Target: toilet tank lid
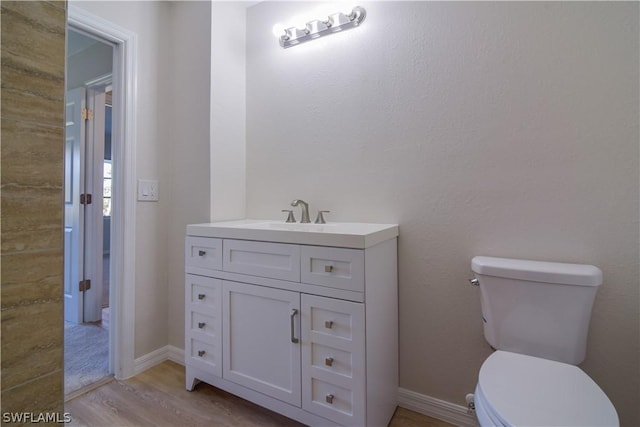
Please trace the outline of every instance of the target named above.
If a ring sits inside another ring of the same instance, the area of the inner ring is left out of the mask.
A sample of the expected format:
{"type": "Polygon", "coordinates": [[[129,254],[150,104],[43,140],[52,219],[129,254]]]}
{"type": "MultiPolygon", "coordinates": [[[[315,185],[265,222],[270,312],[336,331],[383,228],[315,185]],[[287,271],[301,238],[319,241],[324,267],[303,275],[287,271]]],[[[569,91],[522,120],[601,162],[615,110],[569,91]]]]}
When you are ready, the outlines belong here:
{"type": "Polygon", "coordinates": [[[472,270],[479,274],[519,280],[570,285],[585,286],[599,286],[602,282],[602,271],[598,268],[592,265],[561,263],[481,256],[477,256],[472,259],[472,270]]]}

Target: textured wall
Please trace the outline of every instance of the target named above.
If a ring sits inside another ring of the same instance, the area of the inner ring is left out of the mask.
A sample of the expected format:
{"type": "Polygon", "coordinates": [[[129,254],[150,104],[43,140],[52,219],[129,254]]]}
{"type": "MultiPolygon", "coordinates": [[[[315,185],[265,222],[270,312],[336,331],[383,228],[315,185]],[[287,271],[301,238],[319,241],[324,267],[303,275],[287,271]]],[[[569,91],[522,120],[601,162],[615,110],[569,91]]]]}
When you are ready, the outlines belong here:
{"type": "Polygon", "coordinates": [[[463,405],[465,393],[473,391],[479,367],[491,351],[482,334],[478,290],[467,285],[473,255],[489,255],[596,264],[604,271],[604,282],[595,302],[585,369],[611,397],[625,425],[640,425],[638,230],[639,136],[638,3],[597,2],[364,2],[369,16],[360,28],[285,50],[279,47],[271,28],[298,15],[297,25],[342,8],[335,5],[321,11],[319,4],[303,2],[262,2],[249,9],[247,28],[247,200],[248,217],[278,218],[294,197],[310,201],[312,211],[330,209],[329,220],[399,222],[400,387],[463,405]]]}
{"type": "Polygon", "coordinates": [[[66,2],[19,2],[1,1],[1,58],[2,66],[1,121],[2,143],[1,174],[2,268],[1,291],[1,390],[2,412],[34,412],[63,411],[63,300],[63,169],[66,2]]]}

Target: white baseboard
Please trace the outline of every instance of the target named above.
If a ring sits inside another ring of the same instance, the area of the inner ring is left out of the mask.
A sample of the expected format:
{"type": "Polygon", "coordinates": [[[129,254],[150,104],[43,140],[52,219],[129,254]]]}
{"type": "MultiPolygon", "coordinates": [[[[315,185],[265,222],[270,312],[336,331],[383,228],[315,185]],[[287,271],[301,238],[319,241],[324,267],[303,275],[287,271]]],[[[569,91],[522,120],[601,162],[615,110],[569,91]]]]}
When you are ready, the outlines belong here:
{"type": "Polygon", "coordinates": [[[168,345],[168,360],[170,360],[174,362],[184,366],[185,364],[185,354],[183,349],[174,346],[168,345]]]}
{"type": "Polygon", "coordinates": [[[478,427],[478,422],[474,414],[467,414],[467,408],[461,405],[455,404],[418,393],[407,389],[399,388],[398,395],[398,404],[399,406],[461,427],[478,427]]]}
{"type": "Polygon", "coordinates": [[[148,369],[161,363],[167,360],[170,360],[179,364],[184,365],[184,350],[170,345],[166,346],[135,359],[134,364],[134,375],[140,374],[148,369]]]}

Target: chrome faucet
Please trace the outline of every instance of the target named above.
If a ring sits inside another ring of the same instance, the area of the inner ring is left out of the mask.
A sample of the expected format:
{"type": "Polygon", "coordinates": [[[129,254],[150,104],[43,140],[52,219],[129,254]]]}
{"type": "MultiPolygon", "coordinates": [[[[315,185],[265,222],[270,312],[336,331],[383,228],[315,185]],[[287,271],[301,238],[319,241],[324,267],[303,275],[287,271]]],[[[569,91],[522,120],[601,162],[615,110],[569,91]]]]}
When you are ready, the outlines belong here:
{"type": "Polygon", "coordinates": [[[301,210],[302,216],[300,223],[310,223],[309,213],[308,209],[309,205],[305,201],[298,199],[296,199],[291,202],[291,206],[295,207],[299,205],[301,206],[301,210]]]}

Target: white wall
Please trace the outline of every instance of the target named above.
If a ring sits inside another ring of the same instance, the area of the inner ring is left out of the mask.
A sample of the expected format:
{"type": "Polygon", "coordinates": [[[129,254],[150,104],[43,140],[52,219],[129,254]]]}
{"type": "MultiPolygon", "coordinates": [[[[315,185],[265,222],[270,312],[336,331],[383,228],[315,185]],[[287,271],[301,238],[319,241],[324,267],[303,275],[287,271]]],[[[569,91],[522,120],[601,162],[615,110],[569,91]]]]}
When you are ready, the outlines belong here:
{"type": "Polygon", "coordinates": [[[168,57],[167,69],[170,75],[160,83],[169,90],[165,104],[168,108],[167,120],[170,124],[171,149],[169,154],[171,175],[169,185],[172,191],[168,223],[168,259],[164,261],[169,273],[168,304],[168,343],[179,348],[184,348],[184,241],[187,224],[207,222],[209,218],[210,200],[210,135],[210,110],[209,93],[210,89],[211,15],[211,2],[180,1],[170,3],[170,25],[166,32],[170,35],[169,45],[171,53],[168,57]]]}
{"type": "Polygon", "coordinates": [[[168,4],[160,2],[87,2],[79,1],[70,3],[136,33],[138,37],[138,79],[137,84],[138,98],[137,102],[136,169],[138,178],[159,180],[159,191],[160,199],[158,203],[139,202],[136,207],[136,223],[135,250],[136,254],[135,329],[135,358],[166,345],[167,341],[166,319],[167,307],[167,272],[165,267],[167,260],[167,211],[170,201],[166,191],[170,176],[167,155],[169,121],[160,114],[162,104],[165,99],[159,80],[165,77],[163,65],[167,61],[162,57],[167,54],[163,40],[163,32],[168,24],[168,4]]]}
{"type": "Polygon", "coordinates": [[[209,215],[209,96],[210,5],[206,2],[74,2],[73,4],[138,34],[138,53],[136,165],[138,179],[159,179],[159,203],[139,202],[136,208],[136,284],[135,357],[140,357],[165,346],[170,342],[182,348],[184,320],[183,314],[184,264],[184,232],[187,223],[208,221],[209,215]]]}
{"type": "Polygon", "coordinates": [[[245,146],[246,84],[245,40],[246,24],[246,4],[242,2],[213,2],[212,6],[211,23],[211,149],[210,171],[211,201],[210,213],[212,221],[230,219],[245,218],[246,187],[246,172],[245,168],[246,150],[245,146]]]}
{"type": "Polygon", "coordinates": [[[327,15],[309,12],[322,5],[304,2],[263,2],[247,10],[247,216],[278,219],[294,197],[310,201],[312,210],[329,209],[328,220],[399,222],[400,362],[401,387],[460,404],[475,385],[479,367],[491,350],[483,338],[478,290],[467,285],[473,255],[489,255],[596,264],[604,271],[604,282],[594,306],[587,360],[582,366],[603,388],[617,407],[624,425],[640,425],[638,266],[639,151],[638,146],[638,3],[434,2],[364,2],[368,17],[360,28],[283,51],[271,33],[272,27],[300,14],[298,25],[327,15]]]}
{"type": "Polygon", "coordinates": [[[187,224],[244,217],[245,211],[245,39],[246,5],[242,2],[177,2],[173,5],[171,34],[175,34],[173,41],[173,76],[182,76],[171,97],[174,113],[173,139],[184,143],[174,145],[173,162],[173,200],[169,233],[169,290],[168,343],[179,348],[184,348],[184,238],[187,224]],[[178,69],[191,71],[180,73],[178,69]]]}

